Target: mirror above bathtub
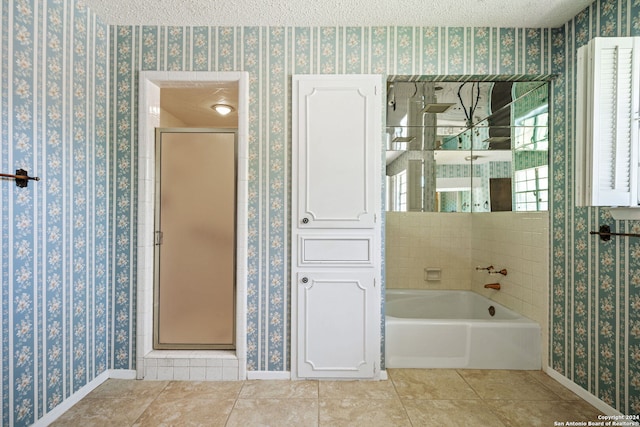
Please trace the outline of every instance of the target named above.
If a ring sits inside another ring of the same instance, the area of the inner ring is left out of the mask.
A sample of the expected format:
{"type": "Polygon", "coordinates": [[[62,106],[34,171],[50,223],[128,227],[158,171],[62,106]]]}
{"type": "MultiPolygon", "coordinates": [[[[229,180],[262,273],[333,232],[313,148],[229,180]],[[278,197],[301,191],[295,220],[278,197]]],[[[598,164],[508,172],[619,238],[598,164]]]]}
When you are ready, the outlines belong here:
{"type": "Polygon", "coordinates": [[[546,81],[491,81],[443,82],[412,80],[395,75],[387,84],[386,146],[387,206],[390,211],[460,212],[522,211],[547,210],[548,200],[548,112],[549,86],[546,81]]]}

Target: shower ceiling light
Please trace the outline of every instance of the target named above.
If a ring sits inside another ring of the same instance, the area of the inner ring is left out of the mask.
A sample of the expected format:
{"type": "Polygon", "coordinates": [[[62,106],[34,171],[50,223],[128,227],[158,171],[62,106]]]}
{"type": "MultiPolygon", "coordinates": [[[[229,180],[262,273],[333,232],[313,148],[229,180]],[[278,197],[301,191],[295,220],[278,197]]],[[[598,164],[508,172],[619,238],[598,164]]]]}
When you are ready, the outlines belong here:
{"type": "Polygon", "coordinates": [[[223,116],[225,116],[235,110],[232,106],[225,104],[215,104],[210,107],[213,109],[219,114],[223,116]]]}

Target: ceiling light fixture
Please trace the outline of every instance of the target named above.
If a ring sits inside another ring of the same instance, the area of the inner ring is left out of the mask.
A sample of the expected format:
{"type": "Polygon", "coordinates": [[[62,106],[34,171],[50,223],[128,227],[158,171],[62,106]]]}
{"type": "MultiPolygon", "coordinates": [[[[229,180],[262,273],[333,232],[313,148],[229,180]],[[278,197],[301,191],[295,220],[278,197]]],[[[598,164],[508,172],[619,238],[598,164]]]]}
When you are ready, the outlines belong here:
{"type": "Polygon", "coordinates": [[[234,111],[234,109],[232,106],[225,104],[215,104],[210,107],[213,109],[219,114],[223,116],[225,116],[234,111]]]}

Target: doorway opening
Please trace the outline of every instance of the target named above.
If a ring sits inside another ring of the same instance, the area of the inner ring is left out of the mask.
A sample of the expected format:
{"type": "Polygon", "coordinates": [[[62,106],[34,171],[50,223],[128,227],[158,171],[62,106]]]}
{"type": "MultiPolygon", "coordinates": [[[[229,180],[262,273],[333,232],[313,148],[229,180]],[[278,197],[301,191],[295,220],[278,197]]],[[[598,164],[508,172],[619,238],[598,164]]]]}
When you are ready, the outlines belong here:
{"type": "Polygon", "coordinates": [[[138,189],[137,326],[136,365],[138,378],[161,379],[170,376],[175,379],[212,380],[241,380],[246,378],[246,294],[247,272],[247,239],[248,129],[249,77],[247,72],[174,72],[142,71],[139,78],[138,189]],[[231,343],[225,343],[228,348],[212,347],[202,350],[180,350],[154,349],[154,258],[156,247],[155,219],[156,173],[155,130],[160,127],[237,129],[236,161],[237,169],[237,191],[234,205],[236,229],[235,242],[234,294],[233,311],[234,328],[231,343]],[[203,99],[203,93],[227,93],[232,86],[237,93],[237,100],[225,99],[221,103],[231,105],[236,122],[222,124],[216,123],[190,122],[200,111],[215,115],[211,105],[221,100],[203,99]],[[188,93],[183,100],[176,101],[172,96],[181,91],[188,93]],[[174,361],[189,359],[188,363],[174,361]],[[171,99],[168,106],[164,102],[171,99]]]}

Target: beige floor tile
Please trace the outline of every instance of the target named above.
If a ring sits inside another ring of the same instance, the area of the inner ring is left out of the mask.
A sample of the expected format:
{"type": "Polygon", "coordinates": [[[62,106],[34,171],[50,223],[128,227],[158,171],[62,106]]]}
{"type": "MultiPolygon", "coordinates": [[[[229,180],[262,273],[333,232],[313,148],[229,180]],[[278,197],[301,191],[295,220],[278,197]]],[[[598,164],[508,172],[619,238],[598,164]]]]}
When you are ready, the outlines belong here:
{"type": "Polygon", "coordinates": [[[560,397],[550,389],[546,387],[539,381],[535,379],[525,371],[497,370],[460,370],[459,373],[481,398],[486,399],[499,399],[528,401],[543,400],[560,400],[560,397]]]}
{"type": "Polygon", "coordinates": [[[474,391],[463,379],[456,370],[440,369],[394,369],[388,371],[390,377],[395,386],[398,395],[403,399],[435,399],[439,400],[452,399],[458,400],[475,399],[480,398],[474,391]]]}
{"type": "Polygon", "coordinates": [[[168,382],[164,381],[125,380],[114,379],[109,379],[99,386],[87,396],[91,398],[103,398],[116,397],[120,398],[133,396],[140,397],[146,397],[150,396],[155,397],[167,386],[168,382]]]}
{"type": "Polygon", "coordinates": [[[338,427],[343,426],[390,427],[411,426],[410,420],[399,399],[370,399],[366,400],[348,399],[319,399],[319,412],[320,426],[325,426],[338,427]]]}
{"type": "Polygon", "coordinates": [[[146,409],[153,402],[154,397],[136,397],[131,395],[121,398],[90,398],[86,397],[79,402],[66,412],[51,425],[57,427],[64,427],[109,426],[120,427],[132,425],[135,421],[146,409]]]}
{"type": "Polygon", "coordinates": [[[269,380],[257,380],[253,381],[245,381],[239,396],[242,399],[268,399],[272,398],[277,399],[289,398],[294,399],[305,399],[318,398],[318,381],[291,381],[269,380]]]}
{"type": "Polygon", "coordinates": [[[542,426],[553,425],[554,421],[596,421],[599,411],[541,371],[414,369],[389,369],[390,381],[263,381],[217,382],[110,380],[97,388],[53,423],[54,427],[97,426],[239,426],[243,427],[280,426],[413,426],[542,426]]]}
{"type": "Polygon", "coordinates": [[[204,399],[236,399],[242,389],[243,383],[239,381],[230,381],[226,382],[222,381],[208,381],[204,382],[192,381],[171,381],[158,396],[158,400],[185,399],[189,398],[204,399]]]}
{"type": "Polygon", "coordinates": [[[501,427],[505,425],[500,420],[482,400],[420,400],[414,399],[403,401],[404,406],[414,427],[419,426],[475,427],[501,427]]]}
{"type": "Polygon", "coordinates": [[[520,427],[524,425],[531,426],[553,426],[555,422],[565,422],[569,421],[578,422],[598,421],[597,417],[600,413],[595,408],[583,401],[519,401],[497,400],[487,400],[487,405],[491,406],[494,413],[498,416],[505,426],[512,427],[520,427]]]}
{"type": "Polygon", "coordinates": [[[319,381],[319,398],[324,399],[392,399],[399,398],[391,381],[319,381]]]}
{"type": "Polygon", "coordinates": [[[562,399],[565,400],[582,400],[579,396],[571,391],[542,371],[528,371],[527,373],[534,378],[542,383],[546,387],[550,389],[562,399]]]}
{"type": "Polygon", "coordinates": [[[224,427],[235,402],[235,399],[199,399],[190,398],[186,399],[167,400],[161,401],[157,400],[152,403],[137,420],[133,425],[137,427],[162,427],[169,426],[184,427],[207,426],[214,427],[219,426],[224,427]]]}
{"type": "Polygon", "coordinates": [[[279,427],[289,426],[302,427],[311,427],[318,426],[318,399],[239,399],[232,411],[226,426],[229,427],[264,427],[268,426],[279,427]]]}

